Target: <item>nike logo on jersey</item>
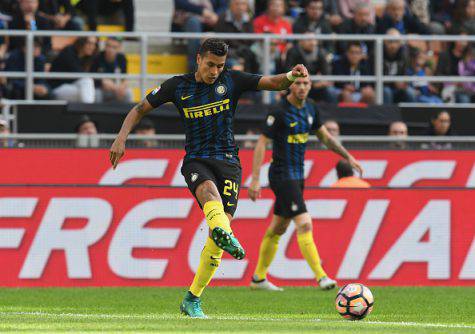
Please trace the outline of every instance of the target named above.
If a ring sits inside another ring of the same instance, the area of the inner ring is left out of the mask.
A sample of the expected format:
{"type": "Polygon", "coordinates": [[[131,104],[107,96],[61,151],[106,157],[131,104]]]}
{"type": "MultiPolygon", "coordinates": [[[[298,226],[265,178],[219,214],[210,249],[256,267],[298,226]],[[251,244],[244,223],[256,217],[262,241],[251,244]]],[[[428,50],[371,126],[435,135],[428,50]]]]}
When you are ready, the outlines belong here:
{"type": "Polygon", "coordinates": [[[181,96],[181,100],[183,101],[188,99],[194,95],[189,95],[187,96],[181,96]]]}
{"type": "Polygon", "coordinates": [[[298,123],[299,122],[293,122],[291,123],[290,124],[291,129],[292,128],[296,126],[298,123]]]}
{"type": "Polygon", "coordinates": [[[235,205],[234,203],[227,202],[227,206],[231,207],[235,205]]]}
{"type": "Polygon", "coordinates": [[[213,260],[219,260],[222,258],[218,257],[211,256],[209,257],[213,260]]]}

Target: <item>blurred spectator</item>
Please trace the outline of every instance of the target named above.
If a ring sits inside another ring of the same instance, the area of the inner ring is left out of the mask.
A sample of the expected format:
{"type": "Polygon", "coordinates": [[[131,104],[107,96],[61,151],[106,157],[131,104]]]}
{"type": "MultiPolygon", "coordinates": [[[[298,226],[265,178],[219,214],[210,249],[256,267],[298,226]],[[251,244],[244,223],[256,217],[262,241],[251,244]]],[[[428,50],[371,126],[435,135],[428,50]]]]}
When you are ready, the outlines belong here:
{"type": "Polygon", "coordinates": [[[18,0],[4,0],[0,1],[0,12],[7,15],[13,15],[16,11],[18,9],[19,3],[18,5],[18,0]]]}
{"type": "Polygon", "coordinates": [[[5,138],[6,135],[7,137],[10,133],[10,129],[9,126],[8,121],[4,120],[5,119],[0,118],[0,148],[10,148],[15,146],[15,141],[9,138],[5,138]]]}
{"type": "Polygon", "coordinates": [[[388,134],[389,136],[398,137],[402,137],[404,138],[408,136],[408,131],[407,126],[404,122],[400,121],[394,121],[396,122],[392,122],[389,127],[388,134]]]}
{"type": "MultiPolygon", "coordinates": [[[[407,126],[404,122],[400,121],[395,121],[390,124],[388,132],[388,136],[393,137],[407,138],[408,136],[408,130],[407,126]]],[[[395,142],[392,142],[390,146],[392,148],[401,149],[405,149],[407,145],[405,141],[399,141],[395,142]]]]}
{"type": "Polygon", "coordinates": [[[475,0],[460,0],[456,6],[456,10],[455,21],[456,23],[454,28],[462,28],[467,31],[468,35],[475,35],[475,0]]]}
{"type": "MultiPolygon", "coordinates": [[[[415,88],[416,102],[424,103],[443,103],[440,97],[435,94],[437,94],[437,90],[434,85],[426,81],[415,81],[411,83],[411,87],[415,88]]],[[[411,64],[408,70],[407,75],[418,77],[424,77],[431,74],[431,70],[427,62],[427,55],[422,51],[417,49],[413,49],[410,53],[411,64]]]]}
{"type": "MultiPolygon", "coordinates": [[[[459,62],[463,61],[463,57],[468,46],[469,45],[467,41],[458,40],[450,43],[449,42],[448,49],[440,53],[435,73],[436,75],[445,76],[459,76],[459,62]]],[[[442,99],[446,102],[466,103],[470,103],[470,96],[463,92],[463,87],[461,84],[447,83],[438,85],[441,92],[442,99]]],[[[461,30],[459,35],[465,36],[467,31],[461,30]]]]}
{"type": "MultiPolygon", "coordinates": [[[[426,135],[429,136],[453,136],[454,134],[451,128],[451,116],[448,112],[444,110],[440,110],[434,114],[431,118],[428,129],[426,135]]],[[[451,149],[452,147],[451,143],[435,142],[428,143],[422,144],[422,148],[427,149],[451,149]]]]}
{"type": "MultiPolygon", "coordinates": [[[[13,50],[6,61],[4,71],[17,71],[21,72],[26,70],[25,61],[25,47],[13,50]]],[[[11,99],[25,99],[25,79],[21,78],[12,78],[7,80],[7,97],[11,99]]],[[[50,98],[50,88],[45,79],[35,79],[33,87],[34,97],[36,99],[46,99],[50,98]]],[[[44,72],[45,68],[46,58],[41,53],[41,44],[39,40],[35,38],[34,45],[34,72],[44,72]]]]}
{"type": "MultiPolygon", "coordinates": [[[[409,64],[409,58],[408,49],[404,46],[400,40],[386,40],[384,43],[384,48],[383,71],[384,75],[395,76],[403,76],[408,72],[409,64]]],[[[384,84],[384,103],[389,104],[403,102],[415,102],[416,100],[415,91],[405,82],[394,82],[396,83],[384,84]]],[[[394,28],[390,28],[387,33],[388,36],[400,36],[399,31],[394,28]]]]}
{"type": "Polygon", "coordinates": [[[402,34],[430,34],[429,27],[421,22],[419,19],[407,10],[405,0],[388,0],[384,16],[380,19],[377,20],[376,30],[378,34],[384,34],[391,28],[395,28],[402,34]]]}
{"type": "MultiPolygon", "coordinates": [[[[312,32],[316,34],[328,34],[332,33],[331,25],[327,18],[324,15],[324,0],[308,0],[305,5],[305,10],[298,18],[294,23],[292,28],[294,34],[299,34],[307,32],[312,32]]],[[[332,51],[332,42],[326,41],[319,44],[324,46],[327,50],[332,51]]]]}
{"type": "MultiPolygon", "coordinates": [[[[354,9],[354,13],[353,17],[347,19],[337,28],[337,32],[341,34],[375,34],[375,27],[371,20],[372,6],[370,3],[361,2],[356,5],[354,9]]],[[[373,43],[362,41],[360,41],[363,53],[366,59],[370,58],[373,52],[373,43]]],[[[347,48],[348,42],[338,42],[337,45],[337,52],[339,55],[343,55],[347,48]]]]}
{"type": "MultiPolygon", "coordinates": [[[[363,51],[360,42],[349,42],[345,56],[333,63],[332,70],[332,75],[361,76],[372,75],[367,62],[367,61],[363,59],[363,51]]],[[[375,98],[374,90],[370,83],[359,81],[357,80],[350,83],[340,82],[335,83],[335,87],[331,88],[333,96],[343,102],[351,103],[352,102],[360,102],[370,104],[374,104],[375,98]]]]}
{"type": "Polygon", "coordinates": [[[329,21],[332,27],[334,28],[341,24],[343,21],[343,19],[341,15],[339,10],[337,1],[333,0],[325,0],[323,1],[324,5],[324,12],[326,17],[329,21]]]}
{"type": "MultiPolygon", "coordinates": [[[[76,73],[89,72],[94,54],[95,54],[97,45],[97,39],[91,36],[78,38],[73,45],[66,46],[53,61],[50,72],[72,72],[76,73]]],[[[95,99],[94,81],[90,78],[82,78],[78,79],[51,79],[49,82],[53,90],[53,94],[54,98],[67,101],[74,102],[93,103],[95,99]]]]}
{"type": "Polygon", "coordinates": [[[433,136],[452,136],[453,134],[451,127],[451,117],[450,113],[444,110],[436,112],[431,118],[428,131],[427,131],[426,135],[433,136]]]}
{"type": "Polygon", "coordinates": [[[287,11],[287,15],[289,15],[292,21],[294,20],[303,12],[304,2],[303,0],[286,0],[288,10],[287,11]]]}
{"type": "Polygon", "coordinates": [[[334,120],[327,120],[323,124],[328,131],[332,136],[336,138],[340,136],[340,128],[338,123],[334,120]]]}
{"type": "MultiPolygon", "coordinates": [[[[459,76],[464,77],[475,77],[475,50],[473,46],[470,46],[464,50],[463,58],[458,62],[458,72],[459,76]]],[[[458,92],[459,100],[463,103],[469,103],[474,100],[475,92],[475,82],[466,82],[462,84],[461,90],[458,92]]]]}
{"type": "MultiPolygon", "coordinates": [[[[146,117],[144,117],[138,124],[135,128],[134,133],[134,134],[144,136],[148,136],[152,137],[156,135],[156,131],[155,126],[153,122],[150,118],[146,117]]],[[[146,140],[141,140],[140,142],[140,146],[144,147],[149,148],[157,147],[158,145],[157,141],[153,139],[150,139],[146,140]]]]}
{"type": "Polygon", "coordinates": [[[429,7],[431,19],[431,25],[437,24],[445,29],[443,34],[450,31],[453,26],[452,22],[453,18],[454,6],[457,0],[430,0],[430,5],[429,7]]]}
{"type": "MultiPolygon", "coordinates": [[[[39,14],[38,10],[39,4],[38,0],[19,0],[19,7],[13,15],[13,18],[9,25],[9,29],[28,30],[36,31],[37,30],[53,30],[54,26],[53,22],[39,14]]],[[[9,50],[18,49],[25,45],[25,37],[10,37],[9,44],[9,50]]],[[[48,54],[51,49],[51,37],[42,37],[43,54],[48,54]]]]}
{"type": "Polygon", "coordinates": [[[84,23],[82,19],[76,15],[74,7],[71,4],[71,0],[40,0],[39,7],[39,15],[44,17],[54,23],[54,28],[60,30],[74,30],[78,31],[83,30],[84,23]]]}
{"type": "MultiPolygon", "coordinates": [[[[228,4],[226,0],[174,0],[175,10],[172,27],[172,31],[193,32],[199,33],[200,32],[213,30],[217,23],[218,23],[219,15],[227,10],[228,4]]],[[[200,39],[187,39],[188,67],[189,71],[194,71],[196,63],[196,56],[200,46],[200,39]]]]}
{"type": "Polygon", "coordinates": [[[134,0],[81,0],[78,5],[78,6],[84,13],[87,18],[87,22],[90,30],[94,31],[97,30],[97,19],[99,15],[109,16],[119,10],[123,13],[124,17],[126,31],[134,31],[134,22],[135,18],[134,7],[134,0]]]}
{"type": "MultiPolygon", "coordinates": [[[[253,31],[252,17],[250,15],[248,0],[231,0],[230,2],[229,9],[220,15],[218,22],[215,28],[215,32],[228,33],[252,33],[253,31]]],[[[229,59],[233,58],[239,61],[241,58],[244,64],[244,70],[248,72],[255,73],[259,71],[259,66],[257,63],[256,55],[252,52],[251,47],[254,41],[250,40],[226,40],[230,47],[228,58],[229,59]]]]}
{"type": "Polygon", "coordinates": [[[89,116],[85,115],[81,117],[81,118],[77,125],[76,124],[75,130],[78,135],[95,135],[98,133],[97,129],[97,125],[89,116]]]}
{"type": "Polygon", "coordinates": [[[75,128],[75,132],[78,134],[77,145],[79,147],[99,147],[99,140],[96,135],[98,134],[97,123],[88,116],[84,114],[80,119],[75,128]]]}
{"type": "MultiPolygon", "coordinates": [[[[121,52],[122,44],[120,40],[114,37],[108,37],[106,41],[105,50],[100,52],[93,60],[91,68],[91,72],[102,73],[118,73],[127,74],[127,61],[125,55],[121,52]]],[[[121,101],[126,102],[132,102],[132,93],[125,79],[103,79],[95,81],[96,92],[95,97],[95,102],[121,101]]]]}
{"type": "MultiPolygon", "coordinates": [[[[408,0],[408,6],[411,13],[419,19],[421,23],[425,24],[429,29],[431,33],[436,34],[445,34],[445,28],[444,24],[436,21],[432,21],[431,16],[432,13],[431,8],[433,1],[429,0],[408,0]]],[[[440,0],[436,2],[444,2],[440,0]]]]}
{"type": "MultiPolygon", "coordinates": [[[[319,47],[317,39],[312,38],[313,34],[312,32],[307,32],[309,39],[299,40],[297,45],[288,50],[286,60],[285,71],[290,71],[296,64],[302,64],[306,66],[311,75],[327,75],[331,74],[330,67],[326,59],[327,55],[323,49],[319,47]]],[[[332,85],[330,82],[322,81],[314,81],[309,96],[317,101],[336,102],[332,97],[328,89],[332,85]]]]}
{"type": "Polygon", "coordinates": [[[343,19],[352,19],[358,10],[359,7],[366,5],[366,7],[370,9],[369,20],[372,25],[375,21],[375,13],[374,9],[372,5],[372,0],[338,0],[338,6],[339,12],[343,19]]]}
{"type": "MultiPolygon", "coordinates": [[[[290,23],[284,18],[285,10],[285,4],[283,0],[269,0],[266,13],[254,19],[254,31],[257,33],[268,33],[285,35],[286,34],[292,34],[292,27],[290,23]]],[[[287,45],[287,41],[276,41],[278,50],[282,53],[286,51],[287,45]]]]}
{"type": "MultiPolygon", "coordinates": [[[[8,46],[5,36],[0,36],[0,68],[1,70],[1,66],[6,54],[8,46]]],[[[10,16],[4,15],[0,12],[0,30],[3,30],[7,28],[7,22],[11,20],[10,16]]]]}
{"type": "Polygon", "coordinates": [[[336,164],[336,169],[338,181],[331,185],[331,187],[336,188],[371,188],[370,184],[362,179],[356,176],[354,176],[354,172],[352,166],[345,160],[341,160],[336,164]]]}

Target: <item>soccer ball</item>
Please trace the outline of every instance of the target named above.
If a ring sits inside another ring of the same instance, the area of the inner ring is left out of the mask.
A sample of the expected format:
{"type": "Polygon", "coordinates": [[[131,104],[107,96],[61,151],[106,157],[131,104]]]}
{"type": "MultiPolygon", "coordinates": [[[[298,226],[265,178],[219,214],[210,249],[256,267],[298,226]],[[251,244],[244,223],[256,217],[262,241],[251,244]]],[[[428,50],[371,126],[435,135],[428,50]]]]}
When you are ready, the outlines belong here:
{"type": "Polygon", "coordinates": [[[340,315],[349,320],[360,320],[367,316],[373,310],[374,298],[369,288],[359,283],[352,283],[344,286],[339,290],[335,300],[336,308],[340,315]]]}

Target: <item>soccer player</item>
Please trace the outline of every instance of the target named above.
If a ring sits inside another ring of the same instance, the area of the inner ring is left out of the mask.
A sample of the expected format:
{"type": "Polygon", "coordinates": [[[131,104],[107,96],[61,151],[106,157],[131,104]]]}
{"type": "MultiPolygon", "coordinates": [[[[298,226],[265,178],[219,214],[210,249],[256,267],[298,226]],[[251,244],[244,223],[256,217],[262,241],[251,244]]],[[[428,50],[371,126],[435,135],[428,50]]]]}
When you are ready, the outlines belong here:
{"type": "Polygon", "coordinates": [[[252,176],[252,181],[248,190],[250,198],[254,201],[260,196],[260,187],[259,178],[267,144],[273,140],[273,150],[272,161],[269,171],[269,180],[270,186],[276,197],[272,222],[266,232],[260,246],[258,263],[251,284],[251,289],[279,291],[283,290],[267,280],[267,271],[276,253],[280,236],[284,234],[289,224],[292,220],[296,223],[298,244],[303,256],[314,273],[319,286],[323,289],[330,289],[336,287],[336,281],[328,277],[322,267],[318,252],[313,238],[311,217],[307,211],[303,197],[304,181],[304,157],[307,143],[310,132],[315,132],[320,141],[332,150],[347,160],[352,167],[362,173],[362,169],[359,163],[328,131],[321,123],[318,109],[314,102],[307,97],[312,85],[309,77],[297,79],[290,87],[290,94],[278,104],[278,108],[267,116],[266,127],[258,140],[254,153],[252,176]]]}
{"type": "Polygon", "coordinates": [[[179,111],[185,127],[186,139],[185,147],[186,153],[181,171],[191,192],[204,212],[209,229],[209,236],[201,254],[199,267],[192,283],[180,307],[181,312],[191,317],[202,318],[206,317],[202,311],[200,297],[204,289],[209,283],[220,263],[224,250],[237,259],[244,258],[245,252],[229,225],[237,205],[241,179],[241,168],[233,133],[233,119],[239,97],[244,91],[261,90],[270,90],[279,91],[287,89],[297,77],[308,77],[308,72],[304,65],[297,65],[287,73],[271,76],[263,76],[225,69],[225,64],[228,48],[227,44],[217,39],[207,39],[202,44],[197,56],[197,68],[196,72],[174,77],[165,81],[162,85],[156,88],[141,102],[132,108],[125,119],[119,133],[110,150],[110,160],[114,168],[124,154],[126,138],[132,129],[144,115],[153,109],[167,102],[173,102],[179,111]]]}

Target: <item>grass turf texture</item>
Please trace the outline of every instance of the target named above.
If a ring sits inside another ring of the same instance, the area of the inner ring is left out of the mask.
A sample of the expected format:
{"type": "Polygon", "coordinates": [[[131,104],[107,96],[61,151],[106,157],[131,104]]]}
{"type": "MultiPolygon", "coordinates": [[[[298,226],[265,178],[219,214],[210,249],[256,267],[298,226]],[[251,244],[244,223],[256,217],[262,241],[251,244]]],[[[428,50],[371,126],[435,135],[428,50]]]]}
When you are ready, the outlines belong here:
{"type": "Polygon", "coordinates": [[[283,292],[252,292],[247,288],[208,288],[203,297],[203,307],[210,320],[187,319],[179,314],[179,304],[186,290],[177,288],[75,288],[67,289],[55,288],[33,289],[0,289],[0,332],[45,333],[83,332],[92,333],[114,333],[191,332],[248,333],[265,332],[300,333],[304,332],[337,334],[344,333],[475,333],[475,287],[458,288],[438,287],[413,287],[409,288],[387,287],[374,287],[375,305],[372,315],[359,322],[343,320],[336,312],[334,306],[336,291],[324,292],[314,288],[288,288],[283,292]]]}

